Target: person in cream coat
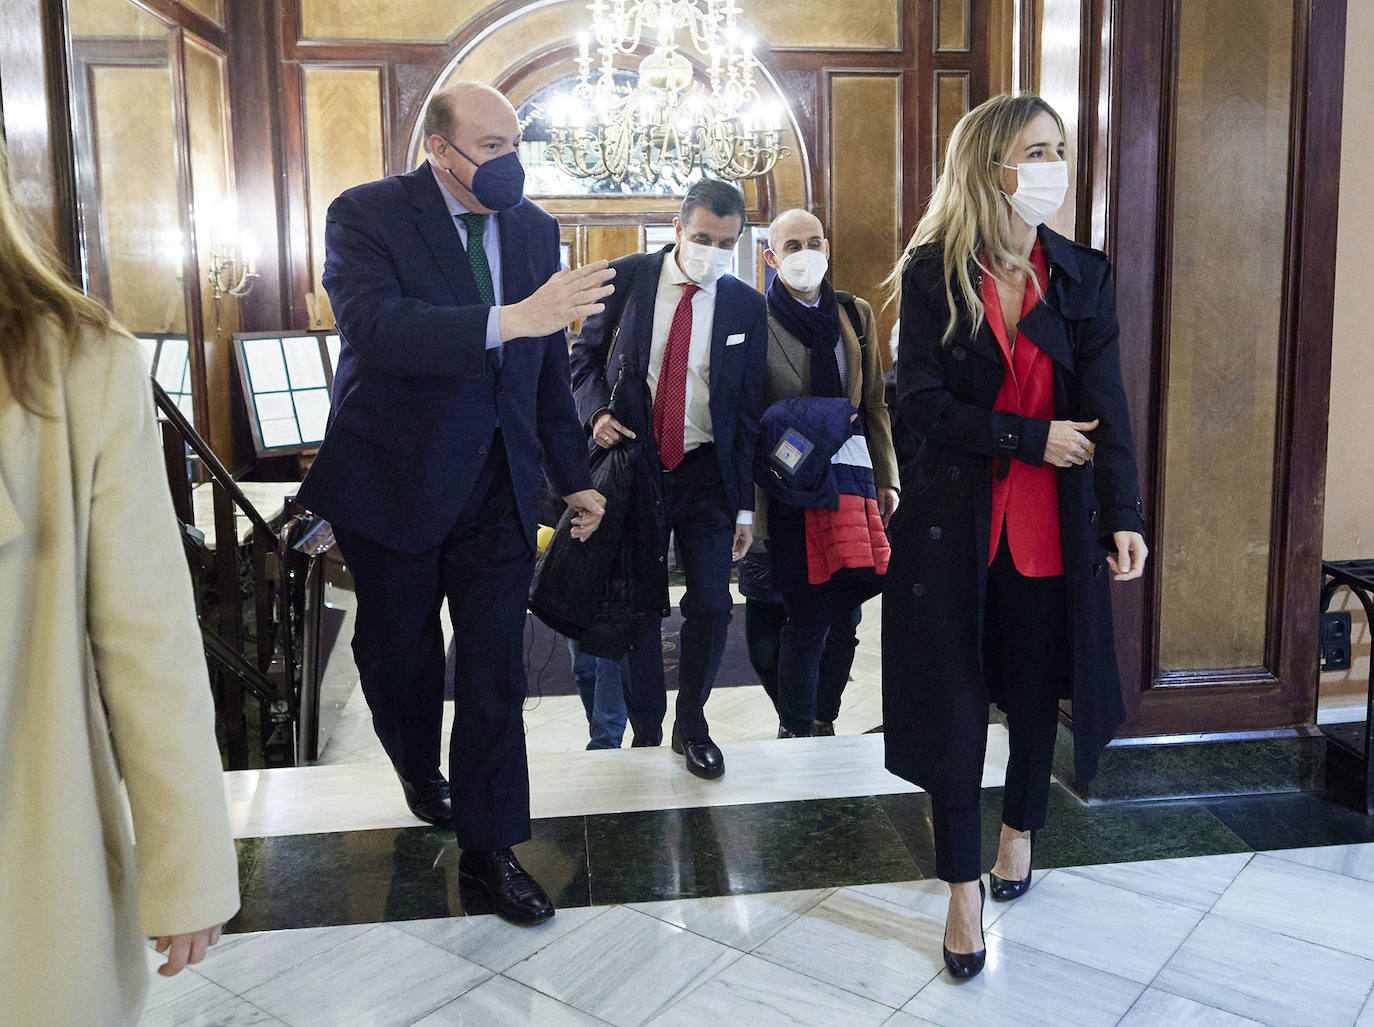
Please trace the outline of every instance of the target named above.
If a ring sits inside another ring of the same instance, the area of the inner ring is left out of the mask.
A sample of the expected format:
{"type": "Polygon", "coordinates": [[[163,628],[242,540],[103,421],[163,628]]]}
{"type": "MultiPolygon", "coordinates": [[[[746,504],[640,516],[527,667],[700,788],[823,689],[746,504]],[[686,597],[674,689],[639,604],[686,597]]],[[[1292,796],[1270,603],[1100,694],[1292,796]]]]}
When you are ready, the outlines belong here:
{"type": "Polygon", "coordinates": [[[222,787],[210,692],[190,586],[161,460],[146,365],[134,340],[112,325],[105,310],[70,288],[39,257],[19,222],[0,147],[0,655],[0,1021],[29,1025],[123,1025],[137,1022],[149,981],[148,935],[167,956],[159,971],[167,977],[201,958],[238,907],[236,863],[222,787]]]}

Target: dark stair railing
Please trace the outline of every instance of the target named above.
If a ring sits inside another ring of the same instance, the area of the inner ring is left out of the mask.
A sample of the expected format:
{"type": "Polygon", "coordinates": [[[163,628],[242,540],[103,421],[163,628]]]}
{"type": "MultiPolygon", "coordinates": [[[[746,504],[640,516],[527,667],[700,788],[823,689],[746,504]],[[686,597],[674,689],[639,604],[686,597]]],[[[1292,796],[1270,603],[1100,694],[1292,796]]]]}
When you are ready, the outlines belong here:
{"type": "Polygon", "coordinates": [[[196,593],[197,612],[215,694],[217,718],[223,729],[227,768],[246,769],[252,765],[245,698],[251,694],[259,707],[262,766],[289,767],[318,757],[321,612],[323,608],[323,556],[334,543],[328,524],[287,500],[280,529],[273,527],[256,509],[230,473],[158,383],[153,380],[155,402],[161,414],[163,452],[174,508],[179,519],[196,593]],[[216,543],[208,552],[203,533],[196,529],[187,449],[198,459],[212,490],[216,543]],[[239,541],[236,510],[246,516],[252,528],[245,544],[239,541]],[[250,633],[244,592],[252,594],[251,653],[247,644],[250,633]]]}

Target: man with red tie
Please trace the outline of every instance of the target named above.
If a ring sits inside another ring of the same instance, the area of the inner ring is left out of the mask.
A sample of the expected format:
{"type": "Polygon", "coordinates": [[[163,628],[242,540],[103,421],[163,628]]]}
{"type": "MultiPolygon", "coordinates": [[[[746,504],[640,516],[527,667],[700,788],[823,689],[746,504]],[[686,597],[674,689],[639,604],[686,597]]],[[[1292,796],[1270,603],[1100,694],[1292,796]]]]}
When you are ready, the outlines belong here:
{"type": "MultiPolygon", "coordinates": [[[[573,386],[579,414],[596,444],[606,450],[646,429],[653,435],[662,477],[666,522],[675,536],[686,578],[679,657],[678,696],[671,744],[693,774],[711,780],[724,774],[724,757],[710,737],[703,711],[724,651],[731,614],[730,570],[752,544],[754,496],[751,465],[764,403],[766,312],[764,296],[729,274],[746,214],[740,191],[726,182],[706,178],[690,188],[674,221],[676,243],[652,254],[632,254],[614,262],[616,288],[603,313],[588,319],[572,355],[573,386]],[[611,387],[620,371],[643,377],[652,408],[628,425],[610,413],[611,387]]],[[[660,745],[666,705],[660,617],[647,617],[636,649],[627,657],[626,700],[635,746],[660,745]]],[[[660,540],[665,560],[668,539],[660,540]]]]}

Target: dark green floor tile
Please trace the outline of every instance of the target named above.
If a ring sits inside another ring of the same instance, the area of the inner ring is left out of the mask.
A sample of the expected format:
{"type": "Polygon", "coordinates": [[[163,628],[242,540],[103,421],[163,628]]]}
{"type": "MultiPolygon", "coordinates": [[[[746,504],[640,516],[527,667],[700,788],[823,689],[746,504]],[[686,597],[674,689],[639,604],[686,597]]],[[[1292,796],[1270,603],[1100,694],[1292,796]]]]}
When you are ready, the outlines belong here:
{"type": "Polygon", "coordinates": [[[922,874],[876,797],[731,806],[587,817],[592,903],[601,904],[827,887],[910,879],[922,874]]]}
{"type": "MultiPolygon", "coordinates": [[[[455,916],[464,912],[458,888],[458,852],[451,830],[438,828],[407,828],[256,839],[239,851],[255,850],[251,873],[240,881],[242,910],[227,927],[233,933],[266,930],[455,916]]],[[[578,817],[535,821],[532,840],[516,848],[523,865],[542,883],[557,906],[588,905],[588,882],[583,821],[578,817]]]]}
{"type": "Polygon", "coordinates": [[[1374,819],[1318,793],[1290,793],[1290,794],[1211,800],[1205,804],[1212,813],[1256,850],[1359,843],[1374,841],[1374,819]]]}
{"type": "Polygon", "coordinates": [[[1219,854],[1250,850],[1250,845],[1197,801],[1106,805],[1085,805],[1060,784],[1052,785],[1047,826],[1036,834],[1035,865],[1043,867],[1072,866],[1219,854]]]}

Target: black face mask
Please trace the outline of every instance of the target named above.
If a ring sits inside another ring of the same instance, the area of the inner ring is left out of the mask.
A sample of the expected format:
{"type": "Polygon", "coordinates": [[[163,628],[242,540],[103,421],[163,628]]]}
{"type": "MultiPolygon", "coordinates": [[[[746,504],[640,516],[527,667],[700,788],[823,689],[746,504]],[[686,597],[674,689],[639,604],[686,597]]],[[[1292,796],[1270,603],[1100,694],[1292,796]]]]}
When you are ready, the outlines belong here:
{"type": "Polygon", "coordinates": [[[464,184],[451,169],[445,168],[453,178],[470,191],[480,204],[495,212],[515,207],[522,202],[525,177],[525,172],[516,150],[481,164],[473,160],[446,137],[442,137],[452,149],[477,167],[471,185],[464,184]]]}

